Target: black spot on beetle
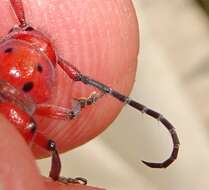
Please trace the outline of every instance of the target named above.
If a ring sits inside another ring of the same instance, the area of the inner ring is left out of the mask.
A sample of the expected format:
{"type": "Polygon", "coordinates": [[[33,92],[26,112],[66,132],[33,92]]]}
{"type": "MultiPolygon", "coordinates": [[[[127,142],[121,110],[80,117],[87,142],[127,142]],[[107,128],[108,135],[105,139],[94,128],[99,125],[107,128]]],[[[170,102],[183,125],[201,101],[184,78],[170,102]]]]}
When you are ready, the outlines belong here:
{"type": "Polygon", "coordinates": [[[37,70],[41,73],[43,70],[43,68],[41,64],[38,64],[37,66],[37,70]]]}
{"type": "Polygon", "coordinates": [[[24,84],[22,89],[24,92],[28,92],[31,91],[34,85],[33,82],[29,81],[31,82],[28,82],[24,84]]]}
{"type": "Polygon", "coordinates": [[[11,53],[13,50],[14,49],[10,47],[6,49],[3,51],[6,53],[11,53]]]}

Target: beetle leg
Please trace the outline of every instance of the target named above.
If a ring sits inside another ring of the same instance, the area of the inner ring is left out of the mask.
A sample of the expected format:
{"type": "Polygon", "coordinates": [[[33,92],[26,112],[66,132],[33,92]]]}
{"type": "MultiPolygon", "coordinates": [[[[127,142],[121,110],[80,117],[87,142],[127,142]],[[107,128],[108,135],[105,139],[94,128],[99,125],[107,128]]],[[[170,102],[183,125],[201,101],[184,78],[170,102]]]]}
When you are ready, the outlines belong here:
{"type": "Polygon", "coordinates": [[[61,161],[56,147],[56,143],[52,140],[49,139],[39,132],[36,132],[34,142],[41,147],[51,152],[52,156],[51,164],[51,168],[49,173],[49,177],[50,177],[54,180],[58,180],[61,170],[61,161]]]}
{"type": "Polygon", "coordinates": [[[25,14],[23,6],[22,0],[10,0],[10,2],[17,18],[20,24],[19,26],[22,28],[26,26],[27,26],[26,20],[25,18],[25,14]]]}
{"type": "Polygon", "coordinates": [[[104,94],[108,94],[115,98],[121,102],[130,106],[139,111],[148,115],[157,120],[161,122],[168,131],[170,133],[173,143],[173,148],[171,153],[169,157],[164,161],[159,163],[155,163],[143,161],[142,162],[148,166],[154,168],[165,168],[169,166],[177,157],[180,143],[175,129],[173,125],[163,116],[159,113],[151,109],[146,107],[146,106],[131,99],[131,98],[120,93],[108,86],[85,75],[84,75],[74,66],[63,59],[59,57],[58,63],[60,66],[72,80],[77,81],[79,81],[86,85],[93,86],[104,94]]]}
{"type": "Polygon", "coordinates": [[[53,105],[41,104],[37,105],[35,113],[46,117],[57,119],[67,120],[71,120],[78,116],[80,114],[81,110],[87,106],[94,104],[97,100],[103,96],[103,94],[97,94],[96,92],[92,92],[89,97],[85,98],[75,98],[73,104],[72,109],[69,109],[64,107],[53,105]]]}
{"type": "Polygon", "coordinates": [[[37,132],[34,140],[36,144],[37,144],[43,148],[46,149],[51,152],[52,157],[51,162],[51,168],[49,174],[49,178],[50,176],[53,180],[62,182],[63,183],[77,183],[85,185],[87,184],[87,180],[84,178],[80,177],[72,178],[62,177],[60,176],[61,168],[61,162],[60,157],[58,151],[56,147],[56,145],[55,141],[51,140],[52,139],[47,139],[44,135],[39,132],[37,132]]]}
{"type": "Polygon", "coordinates": [[[74,98],[75,101],[78,101],[81,107],[81,108],[85,108],[85,107],[96,103],[98,99],[103,98],[101,97],[105,94],[103,93],[101,93],[99,94],[94,91],[95,92],[93,92],[88,96],[90,97],[86,97],[74,98]]]}

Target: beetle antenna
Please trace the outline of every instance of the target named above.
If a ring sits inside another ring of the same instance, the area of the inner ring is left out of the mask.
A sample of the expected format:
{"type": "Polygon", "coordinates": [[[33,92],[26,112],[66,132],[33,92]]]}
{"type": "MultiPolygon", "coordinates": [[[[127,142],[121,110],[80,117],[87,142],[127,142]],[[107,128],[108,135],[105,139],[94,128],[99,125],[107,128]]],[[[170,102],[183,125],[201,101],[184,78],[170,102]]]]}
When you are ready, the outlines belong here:
{"type": "Polygon", "coordinates": [[[148,115],[157,120],[161,122],[169,132],[172,138],[173,144],[173,149],[171,154],[168,159],[160,163],[155,163],[143,161],[142,162],[146,165],[152,168],[165,168],[169,166],[177,157],[180,143],[176,132],[174,127],[164,116],[157,112],[137,102],[126,96],[125,96],[111,88],[98,81],[97,81],[79,73],[79,75],[77,75],[77,81],[80,81],[87,85],[93,86],[94,87],[101,91],[102,93],[111,95],[112,96],[121,102],[125,103],[139,111],[148,115]]]}
{"type": "Polygon", "coordinates": [[[143,161],[142,162],[148,166],[154,168],[165,168],[169,166],[177,157],[180,143],[176,132],[174,126],[163,116],[159,113],[137,102],[133,100],[129,97],[121,94],[108,86],[100,82],[90,78],[89,77],[84,75],[74,66],[60,57],[58,63],[61,67],[68,75],[69,77],[75,81],[79,81],[87,85],[95,87],[97,89],[103,93],[101,94],[108,94],[115,98],[121,102],[130,106],[141,112],[146,114],[157,120],[161,122],[169,132],[172,138],[173,143],[173,147],[172,152],[168,159],[160,163],[155,163],[143,161]]]}

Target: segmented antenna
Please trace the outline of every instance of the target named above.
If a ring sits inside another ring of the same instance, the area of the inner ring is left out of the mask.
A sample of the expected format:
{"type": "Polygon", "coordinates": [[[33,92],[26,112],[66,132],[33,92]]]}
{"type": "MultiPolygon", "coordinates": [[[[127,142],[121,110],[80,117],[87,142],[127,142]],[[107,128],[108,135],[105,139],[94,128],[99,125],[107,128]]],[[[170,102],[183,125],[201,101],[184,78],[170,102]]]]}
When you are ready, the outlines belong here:
{"type": "Polygon", "coordinates": [[[143,163],[152,168],[165,168],[169,166],[177,157],[180,143],[176,132],[174,127],[164,116],[157,112],[145,106],[144,105],[133,100],[129,97],[125,96],[104,84],[100,82],[90,78],[88,76],[82,75],[79,71],[77,74],[77,81],[81,81],[83,83],[94,87],[101,91],[102,93],[111,95],[112,96],[121,102],[125,103],[139,111],[148,115],[157,120],[161,122],[169,132],[172,138],[173,144],[173,149],[171,154],[168,159],[160,163],[156,163],[144,161],[142,161],[143,163]]]}

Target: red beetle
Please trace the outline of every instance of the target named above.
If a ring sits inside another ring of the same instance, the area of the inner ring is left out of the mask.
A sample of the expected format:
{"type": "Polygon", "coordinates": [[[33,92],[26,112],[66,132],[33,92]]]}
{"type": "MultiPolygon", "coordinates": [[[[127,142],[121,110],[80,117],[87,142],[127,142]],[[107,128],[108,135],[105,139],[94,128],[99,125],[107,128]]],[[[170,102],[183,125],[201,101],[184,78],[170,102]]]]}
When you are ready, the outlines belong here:
{"type": "Polygon", "coordinates": [[[25,17],[22,0],[10,0],[12,7],[19,22],[18,26],[12,28],[7,35],[0,42],[0,111],[18,130],[26,141],[28,143],[34,143],[38,145],[52,153],[52,160],[51,169],[49,175],[53,180],[59,180],[65,182],[86,184],[88,182],[84,179],[79,177],[73,179],[60,177],[61,164],[56,144],[52,139],[49,139],[38,130],[39,125],[33,118],[34,114],[57,119],[71,120],[79,116],[80,113],[86,106],[94,104],[99,99],[108,94],[121,102],[130,106],[141,112],[146,114],[160,121],[167,129],[170,133],[173,141],[173,149],[169,158],[161,163],[154,163],[143,161],[142,162],[148,166],[154,168],[165,168],[171,164],[177,157],[179,148],[179,140],[173,125],[159,113],[150,109],[145,106],[118,92],[106,85],[83,74],[76,68],[68,62],[55,53],[55,49],[49,38],[39,31],[35,29],[26,22],[25,17]],[[52,93],[52,86],[55,84],[56,72],[57,67],[59,67],[74,81],[79,81],[86,85],[92,86],[99,90],[99,93],[93,92],[89,97],[85,98],[76,99],[71,109],[64,107],[54,105],[44,104],[50,97],[52,93]]]}

